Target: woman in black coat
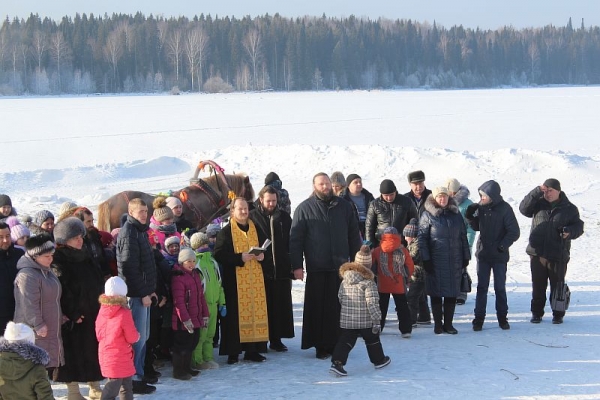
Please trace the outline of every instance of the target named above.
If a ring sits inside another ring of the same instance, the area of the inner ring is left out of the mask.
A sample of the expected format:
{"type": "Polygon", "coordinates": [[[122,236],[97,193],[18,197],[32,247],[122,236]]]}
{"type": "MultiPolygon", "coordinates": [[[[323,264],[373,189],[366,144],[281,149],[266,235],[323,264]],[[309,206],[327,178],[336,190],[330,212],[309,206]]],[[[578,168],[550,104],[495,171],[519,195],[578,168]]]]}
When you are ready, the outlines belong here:
{"type": "Polygon", "coordinates": [[[445,332],[451,334],[459,333],[452,325],[456,302],[456,298],[460,292],[460,283],[463,269],[469,264],[470,256],[470,251],[466,235],[465,223],[456,203],[448,194],[448,189],[444,187],[436,187],[425,203],[425,209],[420,219],[418,236],[419,250],[427,277],[426,285],[427,293],[431,298],[431,307],[435,322],[434,333],[439,334],[445,332]]]}
{"type": "Polygon", "coordinates": [[[93,399],[100,398],[101,393],[99,381],[103,379],[100,369],[98,357],[98,344],[95,331],[95,322],[100,308],[98,298],[103,293],[104,283],[102,272],[83,247],[83,237],[86,231],[82,222],[77,217],[70,217],[63,220],[56,225],[54,232],[57,247],[54,258],[53,266],[62,285],[61,307],[63,314],[69,320],[62,325],[62,334],[65,357],[65,365],[58,368],[56,372],[55,380],[59,382],[67,382],[70,397],[76,398],[79,391],[78,381],[89,383],[90,389],[89,397],[93,399]]]}

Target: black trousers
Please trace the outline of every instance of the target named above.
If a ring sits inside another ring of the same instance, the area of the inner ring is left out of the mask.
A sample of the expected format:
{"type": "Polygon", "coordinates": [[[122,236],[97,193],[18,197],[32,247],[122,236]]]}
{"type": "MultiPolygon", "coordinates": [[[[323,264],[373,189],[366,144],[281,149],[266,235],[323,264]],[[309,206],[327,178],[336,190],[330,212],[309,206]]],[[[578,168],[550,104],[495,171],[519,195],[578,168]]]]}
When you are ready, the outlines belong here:
{"type": "MultiPolygon", "coordinates": [[[[394,300],[397,315],[399,323],[399,330],[403,333],[412,333],[412,324],[410,310],[407,302],[407,298],[405,294],[391,294],[394,300]]],[[[390,293],[383,293],[379,292],[380,301],[379,302],[382,315],[381,325],[382,329],[384,327],[389,306],[390,293]]]]}
{"type": "Polygon", "coordinates": [[[341,361],[344,366],[346,364],[349,354],[355,345],[358,338],[360,336],[364,339],[368,355],[371,362],[376,365],[382,363],[385,356],[383,350],[380,340],[379,335],[372,332],[372,328],[356,329],[348,329],[340,328],[340,336],[334,350],[332,357],[332,362],[341,361]]]}
{"type": "MultiPolygon", "coordinates": [[[[558,282],[564,281],[567,268],[567,262],[560,262],[550,261],[544,258],[536,256],[531,256],[530,264],[532,280],[532,290],[531,311],[533,315],[544,316],[544,309],[546,301],[546,292],[549,280],[550,284],[550,301],[558,282]]],[[[553,316],[564,317],[565,311],[553,311],[553,316]]]]}

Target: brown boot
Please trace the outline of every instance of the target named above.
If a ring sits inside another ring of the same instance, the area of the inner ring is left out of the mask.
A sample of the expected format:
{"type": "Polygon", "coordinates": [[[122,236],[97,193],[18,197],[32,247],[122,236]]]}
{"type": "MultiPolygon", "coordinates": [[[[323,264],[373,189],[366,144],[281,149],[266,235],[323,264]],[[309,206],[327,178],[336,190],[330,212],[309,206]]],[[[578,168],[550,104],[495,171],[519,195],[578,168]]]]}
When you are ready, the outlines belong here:
{"type": "Polygon", "coordinates": [[[81,394],[78,382],[70,382],[66,384],[68,389],[67,394],[67,400],[86,400],[84,396],[81,394]]]}
{"type": "Polygon", "coordinates": [[[90,400],[100,400],[102,395],[102,389],[101,389],[99,381],[94,381],[92,382],[88,382],[89,388],[89,392],[88,396],[90,400]]]}

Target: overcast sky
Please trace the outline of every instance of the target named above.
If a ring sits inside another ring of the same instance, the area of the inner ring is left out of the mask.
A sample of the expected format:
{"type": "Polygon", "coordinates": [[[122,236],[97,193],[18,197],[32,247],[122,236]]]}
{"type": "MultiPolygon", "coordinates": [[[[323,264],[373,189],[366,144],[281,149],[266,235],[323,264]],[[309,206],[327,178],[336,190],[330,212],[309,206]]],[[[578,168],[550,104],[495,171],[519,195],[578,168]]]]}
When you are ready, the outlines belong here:
{"type": "Polygon", "coordinates": [[[574,27],[579,27],[583,17],[586,26],[600,25],[600,0],[361,0],[221,0],[199,1],[187,0],[1,0],[0,13],[10,17],[26,17],[31,13],[37,13],[42,17],[48,16],[58,21],[64,15],[74,16],[76,12],[99,15],[118,13],[134,13],[139,10],[146,14],[162,15],[166,17],[184,15],[190,17],[203,13],[212,15],[241,17],[247,15],[253,16],[278,13],[286,17],[294,17],[308,15],[320,16],[324,13],[331,17],[345,17],[352,15],[374,19],[381,17],[392,19],[411,19],[417,21],[436,22],[446,27],[461,24],[466,27],[474,28],[493,29],[506,25],[511,25],[517,28],[543,26],[549,24],[563,27],[571,16],[574,27]]]}

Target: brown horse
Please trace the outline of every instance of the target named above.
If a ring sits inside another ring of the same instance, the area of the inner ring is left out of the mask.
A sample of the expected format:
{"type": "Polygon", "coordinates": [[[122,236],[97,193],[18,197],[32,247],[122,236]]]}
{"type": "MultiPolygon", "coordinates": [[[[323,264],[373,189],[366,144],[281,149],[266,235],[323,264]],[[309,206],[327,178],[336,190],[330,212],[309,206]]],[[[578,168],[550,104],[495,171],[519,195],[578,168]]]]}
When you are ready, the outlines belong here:
{"type": "MultiPolygon", "coordinates": [[[[227,214],[231,196],[244,198],[250,202],[254,200],[254,190],[247,176],[239,175],[222,174],[222,176],[213,175],[199,180],[193,179],[191,185],[170,194],[174,197],[178,197],[182,201],[183,209],[183,216],[188,220],[199,230],[210,223],[213,219],[227,214]],[[225,187],[224,179],[229,187],[225,187]]],[[[148,205],[149,215],[153,213],[152,202],[157,195],[153,195],[138,191],[124,191],[113,196],[98,205],[98,229],[108,231],[121,226],[121,217],[128,212],[128,204],[131,199],[140,198],[148,205]]]]}

